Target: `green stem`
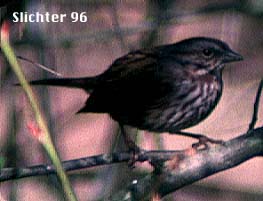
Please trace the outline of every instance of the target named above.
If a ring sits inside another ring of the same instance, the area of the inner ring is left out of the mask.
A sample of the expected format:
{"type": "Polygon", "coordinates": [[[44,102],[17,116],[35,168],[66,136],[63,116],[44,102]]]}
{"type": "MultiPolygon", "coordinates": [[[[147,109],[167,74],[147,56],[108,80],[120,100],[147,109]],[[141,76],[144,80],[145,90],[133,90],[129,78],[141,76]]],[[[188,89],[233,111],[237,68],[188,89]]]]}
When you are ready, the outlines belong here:
{"type": "Polygon", "coordinates": [[[75,194],[71,186],[68,178],[61,164],[58,154],[52,141],[50,135],[48,128],[42,116],[38,105],[34,97],[33,92],[26,79],[17,61],[15,54],[10,45],[7,37],[2,35],[1,38],[1,48],[17,77],[29,100],[29,102],[32,107],[37,122],[40,129],[40,133],[39,140],[41,142],[49,156],[57,171],[57,174],[61,182],[64,191],[68,200],[71,201],[77,201],[76,195],[75,194]]]}

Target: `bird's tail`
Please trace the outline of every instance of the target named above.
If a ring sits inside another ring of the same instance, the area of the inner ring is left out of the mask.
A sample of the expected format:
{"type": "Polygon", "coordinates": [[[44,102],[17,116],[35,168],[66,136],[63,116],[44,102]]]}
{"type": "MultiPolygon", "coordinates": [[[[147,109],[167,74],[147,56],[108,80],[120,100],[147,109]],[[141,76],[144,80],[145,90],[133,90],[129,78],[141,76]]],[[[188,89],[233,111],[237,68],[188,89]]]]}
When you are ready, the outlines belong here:
{"type": "Polygon", "coordinates": [[[85,90],[89,92],[92,91],[98,82],[98,77],[94,76],[96,77],[75,78],[59,78],[47,79],[30,81],[29,83],[32,85],[46,85],[63,87],[78,88],[84,89],[85,90]]]}

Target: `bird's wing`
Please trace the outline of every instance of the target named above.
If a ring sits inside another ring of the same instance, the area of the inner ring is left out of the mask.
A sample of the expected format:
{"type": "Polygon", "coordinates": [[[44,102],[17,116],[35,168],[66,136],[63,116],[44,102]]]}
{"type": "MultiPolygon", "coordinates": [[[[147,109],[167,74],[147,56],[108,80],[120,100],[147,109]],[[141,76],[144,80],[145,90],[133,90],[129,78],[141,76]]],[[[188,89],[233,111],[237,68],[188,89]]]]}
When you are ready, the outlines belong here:
{"type": "Polygon", "coordinates": [[[139,116],[148,111],[158,107],[163,107],[169,103],[172,94],[176,95],[181,80],[183,76],[181,76],[182,68],[173,58],[161,58],[159,53],[155,51],[143,51],[138,51],[132,52],[117,60],[112,64],[110,68],[101,75],[101,84],[97,86],[91,94],[84,108],[81,109],[80,112],[97,112],[108,113],[119,116],[139,116]]]}
{"type": "Polygon", "coordinates": [[[114,61],[110,68],[105,71],[101,76],[102,80],[106,81],[107,82],[116,81],[126,79],[130,77],[132,77],[146,71],[152,71],[153,69],[156,65],[158,61],[158,52],[152,50],[148,50],[146,49],[144,50],[139,50],[131,52],[121,57],[114,61]]]}

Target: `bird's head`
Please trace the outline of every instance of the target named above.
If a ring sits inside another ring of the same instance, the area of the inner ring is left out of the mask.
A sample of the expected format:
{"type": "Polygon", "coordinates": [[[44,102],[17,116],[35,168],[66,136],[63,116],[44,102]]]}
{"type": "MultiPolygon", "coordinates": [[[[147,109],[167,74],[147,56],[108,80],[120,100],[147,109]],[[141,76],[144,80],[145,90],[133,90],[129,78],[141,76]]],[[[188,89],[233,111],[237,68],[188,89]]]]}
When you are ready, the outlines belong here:
{"type": "Polygon", "coordinates": [[[233,62],[242,60],[243,58],[241,55],[235,52],[224,42],[220,40],[211,38],[203,37],[198,37],[194,38],[187,39],[175,44],[176,48],[176,52],[180,59],[184,64],[188,64],[192,65],[196,72],[200,74],[210,72],[218,71],[223,68],[225,63],[233,62]]]}

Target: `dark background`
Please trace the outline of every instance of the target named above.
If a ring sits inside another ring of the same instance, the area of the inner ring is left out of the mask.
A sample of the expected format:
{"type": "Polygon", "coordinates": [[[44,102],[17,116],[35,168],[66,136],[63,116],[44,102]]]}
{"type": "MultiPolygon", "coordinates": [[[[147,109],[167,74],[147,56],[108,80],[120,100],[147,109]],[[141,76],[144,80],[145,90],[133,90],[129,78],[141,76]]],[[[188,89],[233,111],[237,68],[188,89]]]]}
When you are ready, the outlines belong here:
{"type": "MultiPolygon", "coordinates": [[[[263,76],[263,19],[263,2],[259,0],[243,0],[239,1],[221,0],[216,1],[196,0],[159,1],[143,0],[126,1],[94,0],[87,1],[81,0],[70,1],[66,0],[40,1],[26,0],[16,4],[2,5],[0,12],[1,20],[11,18],[14,11],[65,13],[69,16],[71,12],[87,12],[88,21],[84,23],[72,23],[68,17],[64,23],[14,23],[11,28],[11,41],[17,54],[38,62],[47,66],[61,73],[66,77],[92,76],[102,72],[117,58],[134,49],[175,42],[193,36],[207,36],[221,39],[229,43],[230,47],[244,56],[245,61],[228,65],[225,69],[223,76],[225,85],[222,99],[216,109],[209,118],[197,126],[188,130],[193,132],[202,133],[214,138],[226,140],[234,137],[246,131],[252,115],[253,105],[258,83],[263,76]]],[[[118,141],[116,136],[117,126],[107,115],[99,114],[88,114],[74,115],[80,109],[88,96],[82,90],[60,88],[36,87],[34,89],[47,120],[62,159],[67,160],[110,152],[113,148],[113,144],[118,141]]],[[[21,89],[12,85],[17,81],[3,56],[0,56],[0,160],[4,167],[21,167],[45,163],[49,162],[41,146],[30,134],[27,125],[35,119],[25,96],[21,89]]],[[[261,158],[255,158],[233,169],[217,174],[167,196],[165,200],[187,201],[192,200],[208,200],[212,201],[231,200],[235,201],[256,200],[262,199],[263,193],[262,187],[263,183],[263,164],[261,158]]],[[[139,165],[133,170],[128,169],[126,164],[75,171],[69,175],[79,200],[98,200],[117,191],[133,179],[137,179],[145,175],[150,169],[147,164],[139,165]]],[[[42,176],[0,183],[0,195],[6,200],[62,200],[61,190],[55,176],[42,176]]],[[[190,146],[194,141],[187,138],[165,134],[161,135],[154,135],[140,131],[138,144],[145,149],[184,149],[190,146]]],[[[30,64],[20,61],[28,80],[50,77],[55,77],[30,64]]],[[[262,103],[261,105],[258,125],[262,125],[263,121],[262,103]]]]}

